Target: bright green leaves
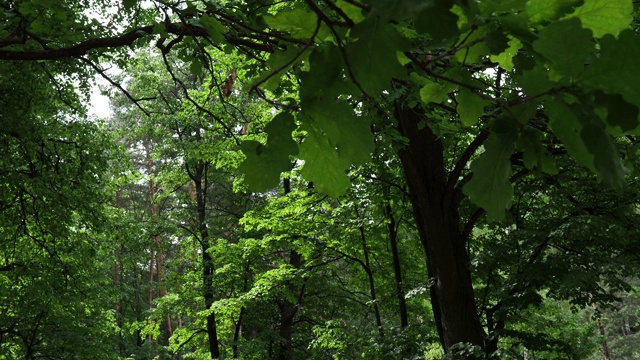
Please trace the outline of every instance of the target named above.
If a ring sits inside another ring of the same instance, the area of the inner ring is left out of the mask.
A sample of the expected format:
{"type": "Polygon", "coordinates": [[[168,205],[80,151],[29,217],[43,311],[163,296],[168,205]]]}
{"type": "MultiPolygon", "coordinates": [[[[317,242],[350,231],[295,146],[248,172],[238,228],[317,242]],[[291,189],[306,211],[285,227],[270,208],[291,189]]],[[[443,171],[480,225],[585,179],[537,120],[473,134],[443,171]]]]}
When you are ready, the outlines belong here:
{"type": "Polygon", "coordinates": [[[365,19],[365,17],[362,13],[362,9],[361,8],[350,3],[344,0],[336,0],[336,6],[341,9],[344,14],[355,23],[359,23],[365,19]]]}
{"type": "Polygon", "coordinates": [[[504,51],[497,55],[491,55],[491,61],[497,62],[503,68],[508,71],[512,71],[514,67],[513,61],[513,57],[517,54],[518,50],[522,47],[521,41],[516,38],[513,38],[508,41],[508,47],[504,51]]]}
{"type": "Polygon", "coordinates": [[[308,39],[312,37],[316,34],[316,30],[318,26],[317,14],[302,8],[294,8],[293,10],[281,11],[274,15],[264,15],[264,20],[271,28],[289,33],[293,38],[302,39],[308,39]]]}
{"type": "Polygon", "coordinates": [[[280,172],[291,171],[291,161],[290,156],[295,156],[298,152],[297,143],[292,139],[291,134],[295,127],[294,117],[288,113],[280,113],[265,127],[265,131],[268,135],[266,144],[264,145],[257,141],[250,140],[242,142],[242,150],[246,158],[239,168],[245,175],[245,181],[250,188],[255,191],[265,191],[276,186],[280,178],[280,172]]]}
{"type": "Polygon", "coordinates": [[[358,39],[345,47],[349,68],[362,89],[369,95],[375,95],[384,90],[389,89],[392,78],[404,78],[406,74],[396,55],[396,51],[403,51],[406,47],[406,41],[398,32],[393,25],[369,18],[352,28],[351,37],[358,39]]]}
{"type": "Polygon", "coordinates": [[[431,102],[436,103],[440,103],[445,101],[449,98],[449,93],[453,91],[456,88],[455,85],[449,82],[430,82],[422,87],[419,93],[422,101],[426,104],[431,102]]]}
{"type": "Polygon", "coordinates": [[[559,138],[563,141],[569,154],[579,163],[595,171],[598,175],[598,179],[610,187],[618,191],[622,190],[626,171],[621,163],[614,143],[610,135],[606,133],[604,125],[589,106],[576,103],[569,105],[556,99],[547,103],[545,107],[550,118],[550,127],[559,138]]]}
{"type": "Polygon", "coordinates": [[[594,48],[591,31],[582,28],[579,19],[571,19],[562,21],[555,22],[544,28],[539,33],[539,37],[533,44],[533,48],[552,62],[552,67],[558,72],[572,77],[577,75],[584,71],[585,61],[589,55],[593,52],[594,48]]]}
{"type": "Polygon", "coordinates": [[[513,187],[510,181],[511,173],[511,166],[510,157],[514,151],[514,145],[518,135],[516,120],[506,117],[500,117],[494,123],[491,134],[485,143],[485,151],[470,165],[474,177],[464,186],[463,191],[472,202],[486,210],[490,221],[503,219],[505,209],[510,207],[513,195],[513,187]]]}
{"type": "Polygon", "coordinates": [[[371,158],[370,154],[373,149],[373,140],[368,121],[364,118],[356,116],[352,108],[346,103],[340,102],[327,107],[320,103],[309,104],[303,111],[301,118],[303,123],[301,129],[308,133],[300,147],[300,158],[306,161],[301,172],[305,179],[312,181],[317,189],[332,196],[338,196],[345,192],[349,186],[350,182],[345,171],[353,164],[360,164],[371,158]]]}
{"type": "Polygon", "coordinates": [[[640,81],[635,81],[640,78],[640,67],[637,66],[637,59],[640,59],[640,38],[631,31],[625,31],[621,33],[617,39],[610,35],[604,37],[600,43],[600,56],[594,60],[583,76],[583,84],[588,88],[592,90],[601,90],[609,94],[619,94],[628,102],[640,106],[640,81]]]}
{"type": "Polygon", "coordinates": [[[585,0],[583,5],[578,8],[571,16],[575,16],[581,20],[582,26],[591,30],[596,38],[600,38],[607,34],[617,35],[623,30],[629,27],[633,19],[632,13],[633,11],[633,5],[631,0],[585,0]]]}

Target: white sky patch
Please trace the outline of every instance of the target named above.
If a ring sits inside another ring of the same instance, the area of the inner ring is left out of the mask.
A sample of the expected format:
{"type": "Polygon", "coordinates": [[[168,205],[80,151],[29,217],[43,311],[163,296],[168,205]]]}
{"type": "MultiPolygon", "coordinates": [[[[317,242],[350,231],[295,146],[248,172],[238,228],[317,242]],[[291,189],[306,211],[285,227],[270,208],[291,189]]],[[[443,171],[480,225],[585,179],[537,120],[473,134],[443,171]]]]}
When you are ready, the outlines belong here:
{"type": "Polygon", "coordinates": [[[91,116],[95,116],[99,118],[107,118],[111,116],[112,112],[110,108],[110,101],[108,97],[102,94],[101,90],[99,88],[98,84],[102,85],[103,81],[102,82],[100,78],[92,87],[90,97],[90,101],[88,113],[91,116]]]}

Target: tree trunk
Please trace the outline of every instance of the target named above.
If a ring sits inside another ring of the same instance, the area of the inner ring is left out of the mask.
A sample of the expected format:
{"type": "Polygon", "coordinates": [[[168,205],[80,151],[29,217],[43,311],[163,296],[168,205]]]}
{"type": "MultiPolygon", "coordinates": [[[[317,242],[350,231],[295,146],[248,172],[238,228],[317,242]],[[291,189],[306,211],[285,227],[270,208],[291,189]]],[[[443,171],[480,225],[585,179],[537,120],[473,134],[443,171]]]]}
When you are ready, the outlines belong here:
{"type": "Polygon", "coordinates": [[[603,353],[603,357],[602,360],[611,360],[611,357],[609,349],[606,335],[604,327],[601,322],[602,321],[598,320],[598,326],[599,332],[602,337],[603,341],[602,345],[601,345],[603,353]]]}
{"type": "MultiPolygon", "coordinates": [[[[292,341],[293,333],[294,319],[300,304],[299,300],[302,296],[303,289],[299,289],[295,282],[292,282],[287,285],[289,291],[294,294],[298,293],[298,299],[295,303],[286,298],[280,299],[278,302],[278,306],[280,310],[280,327],[279,331],[280,341],[278,360],[293,360],[294,356],[293,339],[292,341]]],[[[302,258],[300,254],[294,250],[290,250],[289,264],[298,269],[302,264],[302,258]]]]}
{"type": "MultiPolygon", "coordinates": [[[[370,266],[370,263],[368,247],[366,239],[366,234],[363,226],[359,226],[359,231],[361,239],[361,243],[363,251],[364,263],[364,269],[368,279],[369,285],[371,302],[372,302],[379,336],[384,338],[384,331],[377,299],[374,276],[370,266]]],[[[360,215],[358,209],[354,207],[356,215],[359,219],[360,215]]]]}
{"type": "Polygon", "coordinates": [[[469,267],[469,263],[460,228],[460,218],[456,208],[451,201],[445,201],[447,190],[447,176],[444,161],[443,144],[428,126],[426,117],[422,111],[405,107],[401,101],[396,101],[394,114],[401,134],[409,140],[408,145],[399,149],[398,153],[402,163],[405,177],[410,190],[414,217],[420,236],[427,264],[429,275],[435,282],[430,288],[432,307],[443,347],[448,352],[452,345],[462,342],[479,346],[484,349],[484,331],[477,312],[469,267]]]}
{"type": "Polygon", "coordinates": [[[391,206],[387,197],[387,202],[385,206],[385,215],[389,221],[388,225],[389,239],[391,247],[394,272],[396,289],[396,294],[398,299],[400,318],[401,327],[405,329],[408,325],[408,316],[404,289],[397,243],[397,229],[391,206]]]}
{"type": "Polygon", "coordinates": [[[215,359],[219,358],[220,354],[218,343],[215,315],[211,308],[215,300],[214,298],[213,285],[214,264],[211,256],[208,252],[211,246],[206,221],[206,211],[207,185],[206,172],[208,164],[199,160],[195,167],[195,171],[190,175],[194,183],[195,190],[197,223],[202,256],[203,278],[203,295],[205,303],[205,308],[211,311],[206,320],[206,329],[208,337],[208,342],[211,359],[215,359]]]}
{"type": "MultiPolygon", "coordinates": [[[[150,155],[152,150],[150,144],[147,144],[145,149],[146,161],[146,170],[149,177],[148,184],[149,192],[150,210],[151,214],[152,222],[156,222],[157,209],[155,203],[155,196],[156,188],[152,177],[153,171],[152,160],[150,155]]],[[[150,248],[149,273],[148,300],[148,305],[150,309],[153,307],[153,295],[154,265],[155,261],[154,250],[152,246],[150,248]]],[[[148,340],[152,340],[152,336],[150,334],[146,336],[148,340]]]]}
{"type": "MultiPolygon", "coordinates": [[[[300,304],[304,291],[304,287],[300,290],[293,280],[287,285],[288,291],[294,294],[299,294],[295,303],[284,297],[277,302],[280,312],[280,330],[279,328],[280,343],[278,357],[279,360],[294,360],[293,333],[294,319],[300,304]]],[[[301,269],[303,262],[302,255],[293,249],[289,250],[289,264],[296,269],[301,269]]],[[[285,195],[291,192],[290,183],[290,179],[283,179],[284,191],[285,195]]]]}

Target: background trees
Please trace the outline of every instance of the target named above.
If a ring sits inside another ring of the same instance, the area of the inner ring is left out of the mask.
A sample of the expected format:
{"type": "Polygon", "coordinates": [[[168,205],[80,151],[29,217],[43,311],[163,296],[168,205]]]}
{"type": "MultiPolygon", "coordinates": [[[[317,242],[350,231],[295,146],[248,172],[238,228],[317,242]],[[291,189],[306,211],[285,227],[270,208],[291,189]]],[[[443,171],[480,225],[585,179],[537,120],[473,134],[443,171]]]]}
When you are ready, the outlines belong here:
{"type": "MultiPolygon", "coordinates": [[[[3,203],[2,231],[12,235],[3,247],[2,285],[15,291],[1,303],[8,320],[0,344],[14,353],[35,357],[35,344],[59,357],[55,340],[28,340],[43,326],[32,310],[41,307],[55,325],[68,312],[96,307],[104,330],[121,357],[352,357],[435,357],[437,341],[449,357],[559,356],[581,358],[613,343],[606,316],[620,297],[630,301],[638,257],[635,241],[638,97],[634,55],[640,48],[634,26],[634,4],[627,0],[471,2],[461,1],[266,1],[226,2],[11,2],[1,6],[0,57],[4,79],[3,88],[3,203]],[[109,130],[130,153],[130,165],[124,167],[103,126],[78,120],[84,114],[73,86],[86,87],[88,70],[104,75],[117,91],[109,130]],[[77,295],[98,282],[107,293],[89,304],[77,295]],[[18,273],[26,262],[45,265],[50,278],[18,273]],[[45,304],[45,286],[52,286],[60,302],[45,304]],[[553,332],[543,325],[553,321],[572,331],[553,332]],[[29,296],[35,300],[18,315],[15,309],[29,296]],[[122,74],[112,77],[106,69],[117,64],[122,74]],[[24,317],[31,330],[16,330],[24,317]],[[67,288],[67,276],[78,280],[67,288]]],[[[637,331],[628,315],[621,330],[626,340],[637,331]]]]}

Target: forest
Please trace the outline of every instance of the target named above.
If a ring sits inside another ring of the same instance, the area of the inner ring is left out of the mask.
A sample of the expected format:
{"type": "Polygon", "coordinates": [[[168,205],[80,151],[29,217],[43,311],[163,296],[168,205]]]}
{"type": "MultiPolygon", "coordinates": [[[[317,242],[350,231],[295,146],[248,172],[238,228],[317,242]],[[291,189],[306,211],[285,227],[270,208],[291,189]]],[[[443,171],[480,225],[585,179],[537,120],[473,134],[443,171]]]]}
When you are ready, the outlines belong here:
{"type": "Polygon", "coordinates": [[[640,10],[633,0],[0,0],[0,360],[377,359],[537,359],[640,360],[640,10]],[[94,110],[97,90],[109,98],[110,110],[94,110]]]}

